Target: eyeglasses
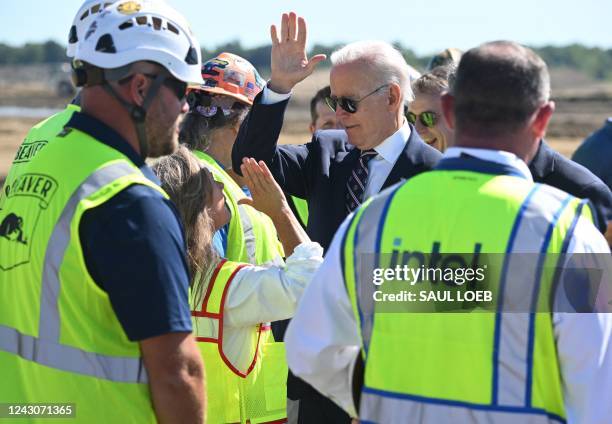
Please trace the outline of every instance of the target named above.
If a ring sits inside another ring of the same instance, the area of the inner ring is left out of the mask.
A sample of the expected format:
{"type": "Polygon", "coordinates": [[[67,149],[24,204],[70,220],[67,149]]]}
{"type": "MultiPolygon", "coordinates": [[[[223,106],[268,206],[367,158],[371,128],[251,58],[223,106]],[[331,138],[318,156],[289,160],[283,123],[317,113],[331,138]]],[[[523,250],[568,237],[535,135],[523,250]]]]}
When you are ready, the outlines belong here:
{"type": "Polygon", "coordinates": [[[367,94],[359,99],[354,99],[343,97],[329,96],[325,98],[325,102],[332,111],[336,111],[338,105],[347,112],[352,114],[357,112],[359,103],[368,97],[376,93],[382,89],[388,86],[388,84],[384,84],[373,91],[367,94]]]}
{"type": "MultiPolygon", "coordinates": [[[[162,84],[164,85],[172,91],[180,102],[184,101],[187,93],[188,84],[173,77],[167,75],[163,75],[164,79],[163,78],[162,84]]],[[[136,74],[132,74],[119,80],[119,84],[124,84],[131,80],[136,74]]],[[[154,79],[158,77],[158,74],[143,73],[142,75],[146,76],[147,78],[154,79]]]]}
{"type": "Polygon", "coordinates": [[[435,112],[429,111],[425,111],[418,115],[417,115],[412,112],[408,112],[406,116],[409,123],[415,125],[418,119],[424,127],[430,128],[434,127],[438,121],[438,116],[435,112]]]}
{"type": "Polygon", "coordinates": [[[171,77],[166,77],[162,84],[164,85],[172,91],[179,101],[184,101],[187,95],[188,84],[175,78],[171,77]]]}

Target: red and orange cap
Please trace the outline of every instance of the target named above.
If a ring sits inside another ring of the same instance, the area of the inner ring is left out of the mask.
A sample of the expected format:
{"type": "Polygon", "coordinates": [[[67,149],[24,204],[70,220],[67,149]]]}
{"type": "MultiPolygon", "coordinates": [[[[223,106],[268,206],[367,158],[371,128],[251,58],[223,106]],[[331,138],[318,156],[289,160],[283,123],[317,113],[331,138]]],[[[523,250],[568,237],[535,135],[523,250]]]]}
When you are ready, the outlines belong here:
{"type": "Polygon", "coordinates": [[[202,66],[202,76],[204,83],[198,89],[209,93],[229,96],[251,106],[256,95],[263,90],[265,82],[251,63],[241,57],[231,53],[223,52],[216,57],[205,62],[202,66]]]}

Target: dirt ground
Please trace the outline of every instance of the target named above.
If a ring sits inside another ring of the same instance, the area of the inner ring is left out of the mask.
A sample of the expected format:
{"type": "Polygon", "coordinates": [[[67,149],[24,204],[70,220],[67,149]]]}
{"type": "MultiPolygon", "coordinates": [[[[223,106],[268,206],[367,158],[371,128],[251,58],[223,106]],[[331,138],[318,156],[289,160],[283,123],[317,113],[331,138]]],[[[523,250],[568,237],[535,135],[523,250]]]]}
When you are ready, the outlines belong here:
{"type": "MultiPolygon", "coordinates": [[[[41,119],[36,118],[0,118],[0,182],[4,179],[19,145],[30,128],[41,119]]],[[[308,121],[291,121],[286,126],[281,136],[280,143],[296,144],[303,143],[309,140],[310,135],[307,132],[308,121]]],[[[548,140],[554,147],[564,155],[569,157],[578,146],[583,137],[550,137],[548,140]]]]}
{"type": "MultiPolygon", "coordinates": [[[[605,119],[612,114],[612,84],[592,80],[571,70],[553,70],[551,74],[552,86],[552,96],[556,103],[556,110],[549,128],[547,139],[562,154],[569,157],[587,135],[602,126],[605,119]]],[[[46,85],[38,74],[42,72],[39,68],[31,72],[0,69],[0,106],[11,106],[61,108],[70,100],[61,98],[56,95],[52,84],[46,85]],[[33,78],[18,78],[25,75],[33,78]]],[[[328,71],[320,70],[296,87],[285,116],[285,124],[279,142],[296,144],[308,141],[309,99],[320,88],[328,83],[328,71]]],[[[5,176],[17,149],[30,127],[42,118],[10,117],[0,117],[0,182],[5,176]]],[[[53,80],[58,81],[63,74],[57,72],[53,80]]]]}

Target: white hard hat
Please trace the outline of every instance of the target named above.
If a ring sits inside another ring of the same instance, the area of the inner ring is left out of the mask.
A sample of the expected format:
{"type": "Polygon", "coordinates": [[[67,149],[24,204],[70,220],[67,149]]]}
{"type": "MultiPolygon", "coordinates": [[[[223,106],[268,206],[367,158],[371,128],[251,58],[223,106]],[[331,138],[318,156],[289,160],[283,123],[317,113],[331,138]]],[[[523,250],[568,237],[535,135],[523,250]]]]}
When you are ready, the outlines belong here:
{"type": "Polygon", "coordinates": [[[71,58],[75,55],[77,45],[84,37],[86,31],[95,16],[108,6],[110,6],[115,1],[85,0],[75,15],[69,32],[68,41],[66,52],[67,56],[71,58]]]}
{"type": "Polygon", "coordinates": [[[201,75],[201,56],[200,45],[193,35],[185,18],[179,13],[161,0],[126,0],[116,2],[97,15],[78,44],[75,55],[75,59],[103,69],[119,68],[138,61],[152,61],[162,66],[174,77],[191,85],[198,85],[203,83],[201,75]]]}

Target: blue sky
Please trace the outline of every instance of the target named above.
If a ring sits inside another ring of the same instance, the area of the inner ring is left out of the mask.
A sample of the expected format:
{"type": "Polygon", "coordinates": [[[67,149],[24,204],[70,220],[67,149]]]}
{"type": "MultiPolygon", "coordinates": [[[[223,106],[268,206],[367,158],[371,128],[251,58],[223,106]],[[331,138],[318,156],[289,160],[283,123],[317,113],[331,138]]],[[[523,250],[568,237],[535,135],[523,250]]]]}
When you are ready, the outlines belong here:
{"type": "MultiPolygon", "coordinates": [[[[167,0],[187,16],[202,45],[211,48],[228,41],[239,40],[247,47],[257,46],[269,42],[269,25],[278,21],[282,11],[293,10],[305,17],[309,25],[309,44],[318,43],[328,44],[366,39],[378,39],[388,41],[400,41],[420,54],[428,54],[450,46],[466,49],[482,42],[497,39],[510,39],[533,46],[551,45],[564,45],[577,42],[590,46],[612,48],[612,32],[611,28],[612,0],[582,0],[578,1],[556,0],[515,0],[511,1],[479,0],[450,1],[446,0],[411,1],[387,0],[364,1],[326,0],[294,1],[284,0],[218,0],[214,1],[192,0],[167,0]]],[[[30,41],[35,42],[52,39],[65,44],[72,17],[81,4],[82,0],[0,0],[0,14],[2,21],[0,28],[0,42],[17,45],[30,41]]]]}

